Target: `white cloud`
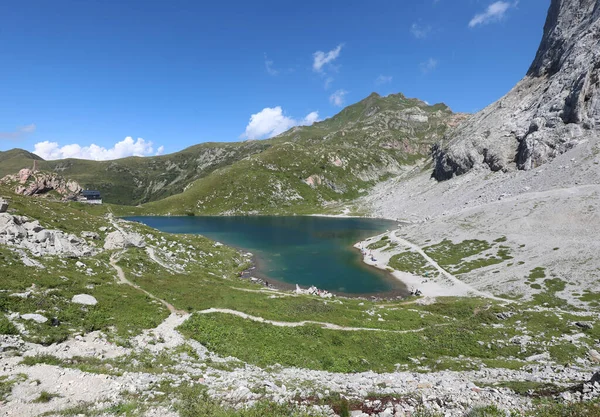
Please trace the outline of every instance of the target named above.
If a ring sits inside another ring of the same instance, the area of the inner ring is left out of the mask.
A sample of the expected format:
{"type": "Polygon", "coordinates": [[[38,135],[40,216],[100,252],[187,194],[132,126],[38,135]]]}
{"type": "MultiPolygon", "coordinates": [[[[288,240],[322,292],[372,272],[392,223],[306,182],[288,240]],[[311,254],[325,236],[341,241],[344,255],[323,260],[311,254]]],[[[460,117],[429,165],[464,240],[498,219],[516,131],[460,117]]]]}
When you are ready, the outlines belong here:
{"type": "Polygon", "coordinates": [[[429,25],[424,26],[417,23],[413,23],[411,26],[410,31],[413,36],[418,39],[423,39],[427,37],[430,33],[432,29],[429,25]]]}
{"type": "Polygon", "coordinates": [[[284,115],[282,108],[278,106],[273,108],[265,108],[259,112],[251,115],[250,120],[244,132],[240,137],[248,139],[259,139],[272,137],[284,132],[294,126],[301,125],[310,125],[319,120],[318,112],[314,111],[306,115],[301,121],[284,115]]]}
{"type": "Polygon", "coordinates": [[[265,53],[264,55],[265,62],[265,66],[267,73],[273,76],[275,76],[279,74],[279,71],[277,70],[273,67],[274,63],[271,59],[270,61],[265,53]]]}
{"type": "Polygon", "coordinates": [[[325,80],[324,86],[325,90],[329,89],[329,88],[335,79],[332,77],[327,77],[325,80]]]}
{"type": "Polygon", "coordinates": [[[336,59],[337,59],[340,54],[343,44],[339,44],[336,48],[328,52],[318,51],[313,54],[313,70],[316,72],[323,72],[323,67],[328,64],[332,63],[336,59]]]}
{"type": "Polygon", "coordinates": [[[33,123],[28,125],[19,127],[11,132],[0,132],[0,139],[17,140],[35,132],[37,126],[33,123]]]}
{"type": "Polygon", "coordinates": [[[86,146],[82,146],[78,144],[72,144],[61,146],[56,142],[45,141],[34,144],[34,153],[47,160],[52,160],[70,158],[97,160],[109,160],[122,158],[130,156],[144,156],[159,155],[164,152],[164,147],[160,146],[156,152],[154,152],[153,143],[140,138],[134,141],[132,137],[126,137],[125,139],[116,143],[112,148],[107,148],[93,144],[86,146]]]}
{"type": "Polygon", "coordinates": [[[304,125],[311,125],[316,122],[319,121],[319,115],[317,111],[314,111],[305,116],[305,117],[301,123],[299,124],[304,125]]]}
{"type": "Polygon", "coordinates": [[[345,101],[345,96],[348,92],[340,89],[336,91],[330,96],[329,100],[331,104],[338,107],[342,107],[344,105],[345,101]]]}
{"type": "Polygon", "coordinates": [[[429,59],[419,64],[422,73],[426,74],[432,71],[436,68],[438,64],[437,60],[433,58],[429,58],[429,59]]]}
{"type": "Polygon", "coordinates": [[[391,82],[393,78],[392,76],[380,75],[376,78],[375,83],[376,85],[380,85],[389,83],[391,82]]]}
{"type": "Polygon", "coordinates": [[[468,25],[471,28],[475,27],[478,25],[484,25],[493,22],[501,20],[505,15],[508,9],[512,7],[517,5],[517,1],[511,3],[504,1],[496,1],[488,6],[486,10],[482,13],[476,14],[470,21],[468,25]]]}

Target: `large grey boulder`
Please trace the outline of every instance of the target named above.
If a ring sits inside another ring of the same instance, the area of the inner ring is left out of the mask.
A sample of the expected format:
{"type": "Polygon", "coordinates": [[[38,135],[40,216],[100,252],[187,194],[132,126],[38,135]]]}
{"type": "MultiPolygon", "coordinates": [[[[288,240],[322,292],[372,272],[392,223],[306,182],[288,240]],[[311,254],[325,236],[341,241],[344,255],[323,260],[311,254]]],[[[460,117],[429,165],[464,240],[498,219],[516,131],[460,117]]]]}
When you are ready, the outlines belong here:
{"type": "Polygon", "coordinates": [[[105,239],[104,248],[108,250],[128,248],[129,247],[145,247],[145,242],[142,236],[136,233],[129,233],[117,230],[108,234],[105,239]]]}
{"type": "Polygon", "coordinates": [[[544,28],[543,37],[535,58],[525,77],[505,96],[468,119],[446,135],[442,143],[433,148],[434,168],[434,178],[444,180],[465,173],[474,168],[482,168],[494,171],[520,169],[526,170],[538,167],[592,137],[597,136],[600,129],[600,41],[600,3],[596,0],[552,0],[544,28]]]}
{"type": "Polygon", "coordinates": [[[0,213],[4,213],[8,210],[8,206],[9,206],[7,201],[1,198],[0,199],[0,213]]]}
{"type": "Polygon", "coordinates": [[[71,301],[73,303],[85,305],[94,305],[98,304],[96,298],[90,295],[86,294],[78,294],[74,296],[73,297],[71,301]]]}

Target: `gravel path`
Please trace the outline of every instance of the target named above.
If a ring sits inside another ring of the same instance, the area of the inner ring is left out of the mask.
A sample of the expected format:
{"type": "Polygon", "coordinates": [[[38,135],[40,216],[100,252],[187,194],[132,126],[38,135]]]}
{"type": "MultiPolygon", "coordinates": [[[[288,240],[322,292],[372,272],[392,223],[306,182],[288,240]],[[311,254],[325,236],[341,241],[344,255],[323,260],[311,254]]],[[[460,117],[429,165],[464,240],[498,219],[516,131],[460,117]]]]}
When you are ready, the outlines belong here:
{"type": "Polygon", "coordinates": [[[182,314],[186,314],[185,312],[178,310],[171,304],[164,300],[157,297],[146,290],[135,284],[127,279],[124,272],[121,267],[117,265],[123,252],[117,252],[111,256],[109,264],[116,270],[119,283],[128,285],[144,293],[154,300],[158,301],[168,308],[171,313],[182,314]]]}
{"type": "MultiPolygon", "coordinates": [[[[423,332],[426,328],[413,329],[409,330],[393,330],[374,328],[352,327],[341,326],[331,323],[312,321],[289,322],[273,321],[234,310],[228,309],[211,308],[196,312],[202,314],[221,313],[234,315],[246,319],[262,323],[265,323],[280,327],[300,327],[309,324],[314,324],[319,325],[323,328],[331,330],[350,331],[372,331],[403,334],[410,333],[423,332]]],[[[441,324],[435,325],[435,327],[448,325],[450,323],[443,323],[441,324]]]]}

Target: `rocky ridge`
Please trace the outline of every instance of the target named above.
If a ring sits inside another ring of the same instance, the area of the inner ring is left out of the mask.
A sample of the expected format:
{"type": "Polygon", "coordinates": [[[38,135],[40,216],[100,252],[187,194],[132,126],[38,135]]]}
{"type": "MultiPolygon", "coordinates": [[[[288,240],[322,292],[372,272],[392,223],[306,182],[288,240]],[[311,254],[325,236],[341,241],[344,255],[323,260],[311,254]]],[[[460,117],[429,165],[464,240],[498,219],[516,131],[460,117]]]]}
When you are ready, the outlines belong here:
{"type": "Polygon", "coordinates": [[[8,175],[0,179],[0,183],[10,185],[16,184],[14,191],[17,194],[28,196],[47,195],[50,191],[54,191],[60,195],[63,199],[72,199],[78,196],[82,192],[82,187],[75,181],[66,179],[55,173],[51,172],[33,171],[27,168],[19,170],[18,174],[8,175]]]}
{"type": "Polygon", "coordinates": [[[475,168],[485,168],[493,171],[521,169],[528,170],[539,167],[575,146],[597,137],[600,126],[600,45],[597,40],[600,35],[600,4],[594,0],[576,0],[572,1],[552,0],[544,28],[543,37],[535,58],[525,77],[505,96],[476,114],[447,134],[442,143],[434,148],[433,155],[435,166],[433,174],[437,180],[445,180],[475,168]]]}

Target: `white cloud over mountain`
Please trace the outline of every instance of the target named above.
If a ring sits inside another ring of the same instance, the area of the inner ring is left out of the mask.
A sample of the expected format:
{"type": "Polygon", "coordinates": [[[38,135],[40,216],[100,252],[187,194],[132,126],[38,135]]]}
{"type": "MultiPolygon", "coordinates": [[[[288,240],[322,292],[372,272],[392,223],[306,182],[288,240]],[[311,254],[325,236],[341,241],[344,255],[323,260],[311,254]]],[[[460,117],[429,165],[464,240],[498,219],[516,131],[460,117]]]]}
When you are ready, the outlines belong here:
{"type": "Polygon", "coordinates": [[[70,158],[97,160],[109,160],[122,158],[132,156],[146,156],[159,155],[164,152],[164,146],[161,146],[155,151],[153,147],[153,143],[140,138],[134,141],[132,137],[127,137],[119,142],[115,143],[112,147],[108,148],[94,144],[87,146],[82,146],[78,144],[70,144],[61,146],[56,142],[45,141],[34,144],[34,153],[47,160],[52,160],[70,158]]]}
{"type": "Polygon", "coordinates": [[[265,108],[259,112],[251,115],[250,120],[244,132],[240,137],[247,139],[260,139],[273,137],[295,126],[302,125],[311,125],[320,119],[317,111],[310,112],[303,119],[299,120],[286,116],[280,106],[271,108],[265,108]]]}
{"type": "Polygon", "coordinates": [[[345,103],[345,96],[348,92],[344,90],[340,89],[340,90],[335,91],[329,98],[331,104],[338,107],[342,107],[345,103]]]}

